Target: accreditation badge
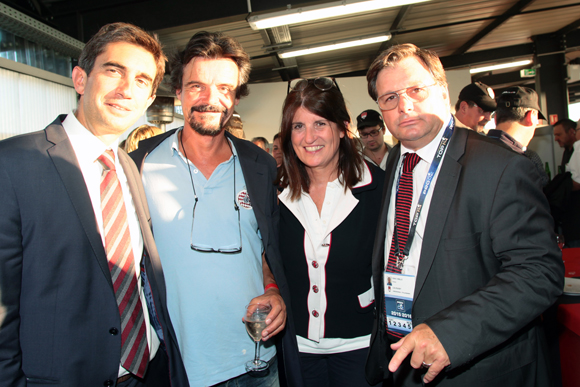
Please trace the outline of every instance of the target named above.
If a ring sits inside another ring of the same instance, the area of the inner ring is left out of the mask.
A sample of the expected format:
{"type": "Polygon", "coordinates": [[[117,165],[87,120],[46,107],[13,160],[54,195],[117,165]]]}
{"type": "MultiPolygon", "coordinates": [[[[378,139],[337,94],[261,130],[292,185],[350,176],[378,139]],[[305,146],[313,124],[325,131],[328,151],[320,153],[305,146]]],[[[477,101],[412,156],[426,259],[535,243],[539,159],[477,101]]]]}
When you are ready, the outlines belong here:
{"type": "Polygon", "coordinates": [[[384,272],[385,305],[387,325],[389,330],[405,335],[409,334],[413,330],[412,321],[412,317],[413,295],[415,283],[415,276],[388,272],[384,272]]]}

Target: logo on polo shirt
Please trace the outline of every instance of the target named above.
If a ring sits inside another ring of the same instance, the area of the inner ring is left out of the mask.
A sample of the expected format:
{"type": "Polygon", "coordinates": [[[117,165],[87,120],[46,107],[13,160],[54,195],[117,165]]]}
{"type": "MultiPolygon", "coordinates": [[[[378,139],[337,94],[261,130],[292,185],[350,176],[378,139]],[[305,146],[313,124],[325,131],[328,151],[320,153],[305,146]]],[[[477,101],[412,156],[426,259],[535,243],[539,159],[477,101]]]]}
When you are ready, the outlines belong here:
{"type": "Polygon", "coordinates": [[[246,209],[252,209],[250,198],[246,189],[244,189],[238,193],[237,196],[238,205],[246,209]]]}

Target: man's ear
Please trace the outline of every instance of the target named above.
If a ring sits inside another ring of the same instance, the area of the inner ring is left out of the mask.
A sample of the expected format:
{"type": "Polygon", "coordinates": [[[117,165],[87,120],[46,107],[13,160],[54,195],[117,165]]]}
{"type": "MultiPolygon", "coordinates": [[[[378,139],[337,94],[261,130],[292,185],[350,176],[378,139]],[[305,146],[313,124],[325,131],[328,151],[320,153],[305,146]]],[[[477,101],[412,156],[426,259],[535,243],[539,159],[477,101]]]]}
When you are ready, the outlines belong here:
{"type": "Polygon", "coordinates": [[[538,125],[538,111],[536,110],[528,110],[525,115],[524,118],[524,126],[533,126],[538,125]]]}
{"type": "Polygon", "coordinates": [[[469,105],[466,101],[462,101],[460,104],[460,111],[464,112],[465,113],[469,107],[469,105]]]}
{"type": "Polygon", "coordinates": [[[73,69],[72,74],[72,78],[74,87],[76,91],[79,95],[83,95],[87,80],[87,75],[85,71],[81,68],[79,66],[75,66],[73,69]]]}

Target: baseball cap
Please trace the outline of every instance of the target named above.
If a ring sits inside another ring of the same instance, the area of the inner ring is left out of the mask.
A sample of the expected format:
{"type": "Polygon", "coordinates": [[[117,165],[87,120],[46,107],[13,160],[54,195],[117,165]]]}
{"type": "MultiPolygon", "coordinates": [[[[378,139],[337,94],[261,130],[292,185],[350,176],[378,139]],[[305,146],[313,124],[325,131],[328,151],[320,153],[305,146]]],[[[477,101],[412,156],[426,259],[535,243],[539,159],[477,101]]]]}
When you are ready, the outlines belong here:
{"type": "Polygon", "coordinates": [[[371,109],[372,110],[366,110],[361,113],[357,118],[357,130],[361,130],[367,127],[371,127],[379,125],[381,127],[385,126],[383,120],[380,114],[376,111],[371,109]]]}
{"type": "Polygon", "coordinates": [[[499,106],[510,108],[511,107],[518,107],[531,108],[537,110],[539,118],[546,120],[540,109],[538,101],[538,96],[534,89],[518,86],[516,87],[510,87],[504,90],[499,96],[497,100],[498,107],[499,106]]]}
{"type": "Polygon", "coordinates": [[[459,100],[464,101],[471,101],[478,105],[482,109],[488,112],[492,112],[496,109],[496,105],[495,96],[492,88],[480,82],[475,82],[468,85],[462,89],[459,95],[459,100]]]}

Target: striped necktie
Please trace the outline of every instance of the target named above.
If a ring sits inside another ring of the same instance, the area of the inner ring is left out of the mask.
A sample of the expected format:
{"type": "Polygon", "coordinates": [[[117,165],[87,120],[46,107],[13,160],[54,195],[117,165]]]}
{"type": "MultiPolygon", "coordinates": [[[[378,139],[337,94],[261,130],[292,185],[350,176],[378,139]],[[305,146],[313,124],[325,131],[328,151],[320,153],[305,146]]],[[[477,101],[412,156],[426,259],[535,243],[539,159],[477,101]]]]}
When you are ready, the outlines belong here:
{"type": "Polygon", "coordinates": [[[121,352],[121,365],[127,370],[140,378],[144,376],[149,358],[149,354],[143,310],[138,291],[136,274],[126,209],[120,184],[115,167],[115,156],[112,150],[106,150],[98,159],[103,166],[100,187],[104,234],[105,234],[105,247],[110,271],[121,320],[122,347],[121,352]]]}
{"type": "MultiPolygon", "coordinates": [[[[398,191],[396,197],[395,230],[398,241],[399,250],[402,252],[407,242],[409,230],[409,217],[413,196],[413,170],[421,159],[416,153],[407,153],[404,155],[403,170],[399,182],[398,191]]],[[[401,268],[397,267],[396,263],[395,246],[395,235],[393,232],[393,237],[389,254],[389,257],[386,271],[396,273],[401,273],[401,268]]]]}

